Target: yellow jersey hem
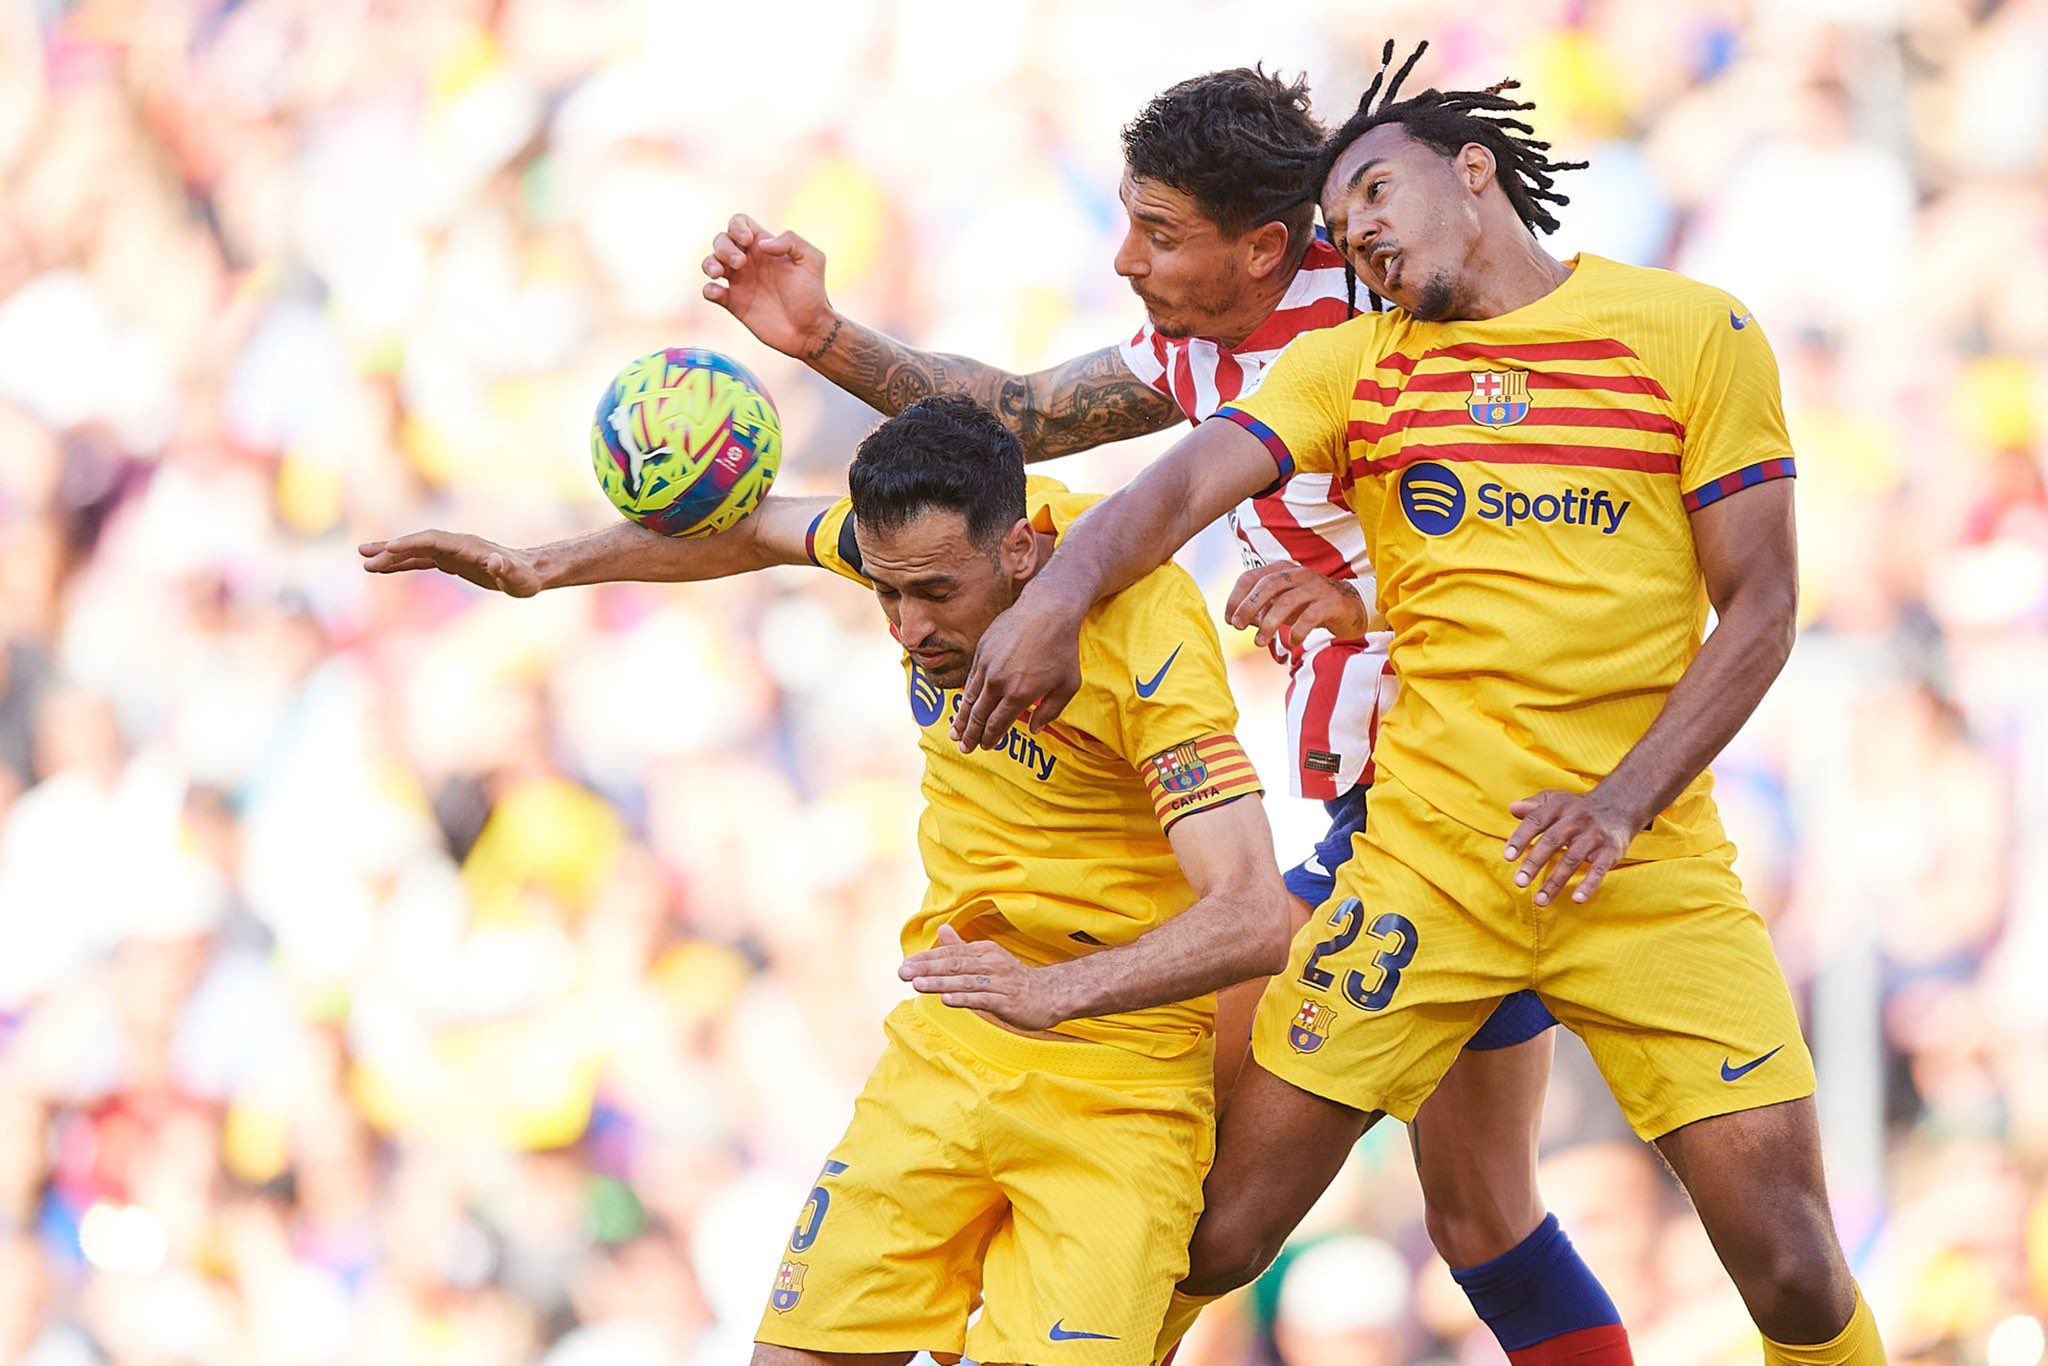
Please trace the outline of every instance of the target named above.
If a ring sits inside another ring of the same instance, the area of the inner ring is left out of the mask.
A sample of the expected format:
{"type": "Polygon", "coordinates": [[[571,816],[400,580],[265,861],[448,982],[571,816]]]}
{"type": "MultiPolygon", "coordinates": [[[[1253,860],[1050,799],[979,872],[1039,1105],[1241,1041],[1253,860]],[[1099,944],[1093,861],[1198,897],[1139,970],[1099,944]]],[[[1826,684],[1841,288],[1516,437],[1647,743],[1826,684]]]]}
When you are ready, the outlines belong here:
{"type": "Polygon", "coordinates": [[[1014,1071],[1042,1071],[1083,1080],[1139,1082],[1156,1085],[1208,1084],[1213,1078],[1213,1038],[1206,1039],[1192,1051],[1175,1058],[1159,1058],[1092,1040],[1055,1041],[1015,1034],[965,1009],[946,1005],[935,995],[921,994],[896,1009],[911,1021],[943,1034],[947,1039],[991,1064],[1014,1071]]]}

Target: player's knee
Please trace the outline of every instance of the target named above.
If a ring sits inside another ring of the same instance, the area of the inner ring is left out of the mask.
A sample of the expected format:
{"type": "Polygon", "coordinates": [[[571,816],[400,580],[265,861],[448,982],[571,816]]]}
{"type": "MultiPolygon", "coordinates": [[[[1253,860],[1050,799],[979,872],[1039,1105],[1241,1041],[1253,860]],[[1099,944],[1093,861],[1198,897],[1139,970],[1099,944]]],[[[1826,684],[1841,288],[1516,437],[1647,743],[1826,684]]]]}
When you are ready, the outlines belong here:
{"type": "Polygon", "coordinates": [[[1520,1244],[1541,1219],[1540,1208],[1533,1219],[1510,1218],[1508,1209],[1498,1205],[1441,1207],[1433,1201],[1425,1207],[1425,1229],[1437,1253],[1450,1268],[1463,1269],[1481,1265],[1507,1253],[1520,1244]]]}
{"type": "Polygon", "coordinates": [[[1513,1250],[1541,1223],[1545,1209],[1535,1187],[1533,1157],[1519,1157],[1514,1161],[1482,1161],[1467,1154],[1464,1161],[1449,1161],[1439,1145],[1434,1160],[1418,1164],[1425,1196],[1424,1226],[1436,1251],[1450,1267],[1462,1269],[1480,1265],[1513,1250]]]}
{"type": "Polygon", "coordinates": [[[1199,1297],[1220,1295],[1250,1283],[1274,1261],[1286,1236],[1252,1228],[1231,1228],[1204,1220],[1190,1244],[1190,1269],[1181,1283],[1183,1293],[1199,1297]]]}
{"type": "MultiPolygon", "coordinates": [[[[1853,1306],[1853,1283],[1823,1209],[1820,1217],[1784,1217],[1758,1230],[1727,1258],[1730,1273],[1763,1331],[1773,1336],[1798,1332],[1811,1333],[1816,1310],[1825,1316],[1833,1307],[1853,1306]]],[[[1801,1340],[1787,1335],[1783,1340],[1801,1340]]]]}

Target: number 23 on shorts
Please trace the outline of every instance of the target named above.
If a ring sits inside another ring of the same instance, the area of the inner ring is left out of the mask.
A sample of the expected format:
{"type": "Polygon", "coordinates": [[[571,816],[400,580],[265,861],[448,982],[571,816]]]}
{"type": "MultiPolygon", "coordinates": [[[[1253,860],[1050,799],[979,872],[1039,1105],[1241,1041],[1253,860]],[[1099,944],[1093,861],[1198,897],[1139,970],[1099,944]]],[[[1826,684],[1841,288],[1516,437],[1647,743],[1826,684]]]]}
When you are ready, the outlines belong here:
{"type": "MultiPolygon", "coordinates": [[[[1387,1007],[1400,983],[1403,970],[1412,962],[1419,944],[1414,923],[1395,913],[1384,913],[1371,922],[1368,933],[1379,943],[1369,962],[1373,975],[1354,969],[1345,974],[1342,987],[1344,998],[1365,1011],[1377,1011],[1387,1007]]],[[[1336,906],[1326,922],[1338,933],[1316,944],[1299,975],[1301,983],[1319,991],[1328,990],[1336,981],[1334,973],[1319,966],[1322,957],[1347,951],[1367,928],[1362,903],[1356,898],[1348,898],[1336,906]]]]}

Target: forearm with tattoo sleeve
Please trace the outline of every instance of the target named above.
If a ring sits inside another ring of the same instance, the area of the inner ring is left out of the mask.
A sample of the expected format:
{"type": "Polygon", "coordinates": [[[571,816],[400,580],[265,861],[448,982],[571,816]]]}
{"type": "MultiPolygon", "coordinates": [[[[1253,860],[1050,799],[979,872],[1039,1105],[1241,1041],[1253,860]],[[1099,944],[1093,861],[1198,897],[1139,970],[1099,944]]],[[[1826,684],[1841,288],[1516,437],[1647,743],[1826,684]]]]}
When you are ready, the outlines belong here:
{"type": "Polygon", "coordinates": [[[885,414],[894,415],[923,398],[937,394],[969,397],[993,410],[1022,441],[1027,461],[1043,460],[1166,429],[1184,419],[1176,403],[1134,376],[1113,346],[1038,372],[1021,376],[964,356],[922,351],[839,315],[824,343],[803,358],[815,371],[885,414]]]}

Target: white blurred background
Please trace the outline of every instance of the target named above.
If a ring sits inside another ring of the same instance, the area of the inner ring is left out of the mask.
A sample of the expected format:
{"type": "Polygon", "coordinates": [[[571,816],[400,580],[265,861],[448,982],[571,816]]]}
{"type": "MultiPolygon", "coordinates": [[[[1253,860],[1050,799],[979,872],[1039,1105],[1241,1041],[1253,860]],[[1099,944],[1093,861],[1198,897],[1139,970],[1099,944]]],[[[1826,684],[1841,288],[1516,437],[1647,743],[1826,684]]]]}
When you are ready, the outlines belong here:
{"type": "MultiPolygon", "coordinates": [[[[1560,150],[1588,158],[1557,246],[1679,268],[1739,294],[1780,352],[1801,476],[1807,630],[1786,677],[1717,770],[1751,893],[1770,917],[1819,1053],[1834,1192],[1847,1243],[1899,1362],[2039,1362],[2048,1299],[2048,499],[2048,3],[1989,0],[1039,3],[858,0],[731,7],[635,0],[0,0],[0,1360],[34,1363],[740,1362],[791,1220],[881,1041],[900,922],[917,898],[913,731],[877,608],[842,582],[795,570],[695,588],[627,586],[505,601],[445,579],[364,577],[354,543],[434,524],[528,545],[604,524],[585,429],[602,382],[630,357],[672,342],[725,348],[765,378],[787,424],[786,490],[828,491],[873,414],[762,347],[697,295],[699,259],[733,210],[825,247],[837,304],[910,340],[1025,369],[1115,342],[1142,320],[1114,272],[1120,125],[1167,83],[1254,60],[1308,72],[1326,122],[1348,114],[1386,36],[1434,41],[1421,80],[1470,86],[1517,74],[1560,150]]],[[[1370,1136],[1278,1270],[1203,1327],[1186,1365],[1500,1361],[1428,1249],[1403,1133],[1389,1124],[1370,1136]]],[[[1696,1225],[1567,1037],[1549,1109],[1544,1190],[1622,1308],[1645,1363],[1753,1362],[1755,1337],[1696,1225]]],[[[1233,640],[1246,739],[1282,792],[1278,668],[1233,640]]],[[[1047,466],[1076,487],[1111,488],[1164,444],[1155,440],[1047,466]]],[[[1301,857],[1321,812],[1276,795],[1284,858],[1301,857]]],[[[1214,538],[1192,558],[1218,602],[1236,558],[1214,538]]]]}

